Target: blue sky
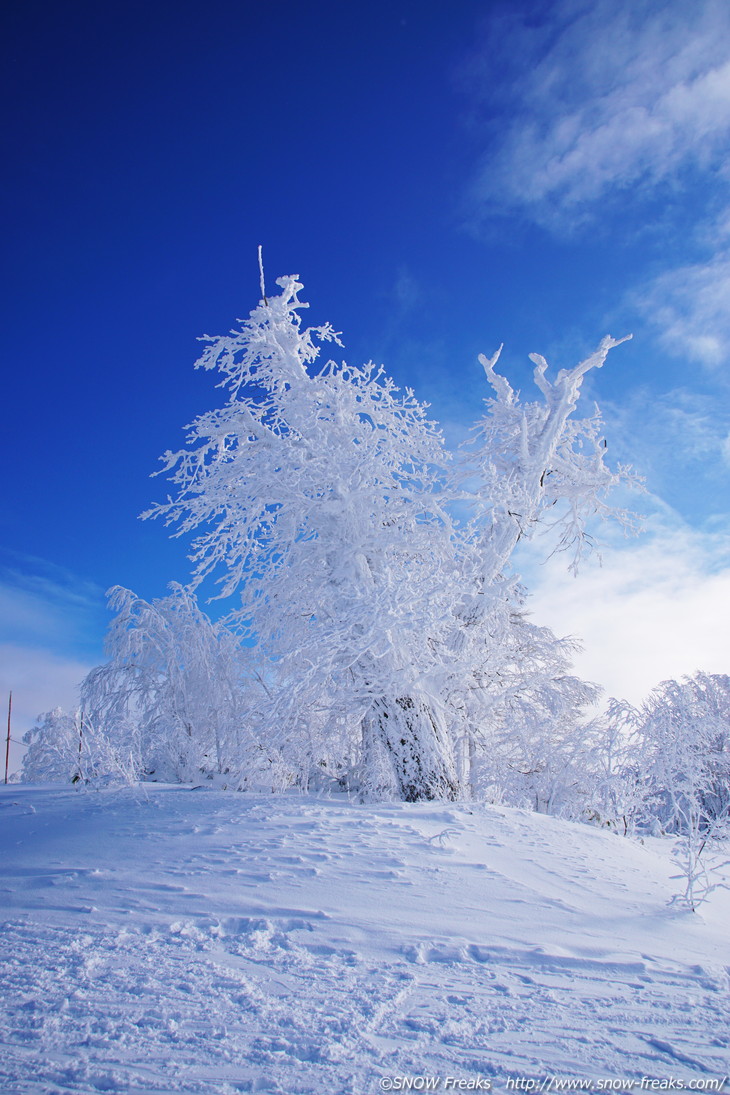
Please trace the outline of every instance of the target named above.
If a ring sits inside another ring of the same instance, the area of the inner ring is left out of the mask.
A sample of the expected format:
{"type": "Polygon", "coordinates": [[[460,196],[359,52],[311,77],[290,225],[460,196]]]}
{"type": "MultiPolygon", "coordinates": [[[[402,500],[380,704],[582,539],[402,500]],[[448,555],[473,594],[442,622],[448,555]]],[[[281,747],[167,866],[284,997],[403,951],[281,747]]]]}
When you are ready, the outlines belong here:
{"type": "Polygon", "coordinates": [[[3,501],[0,524],[0,704],[13,687],[19,734],[37,712],[73,700],[73,685],[102,655],[106,588],[119,583],[150,599],[188,574],[185,545],[136,515],[165,494],[164,482],[149,478],[163,450],[179,446],[182,426],[216,400],[212,379],[193,370],[198,335],[225,331],[258,301],[257,245],[263,243],[268,283],[286,272],[302,276],[314,323],[330,320],[343,333],[348,361],[380,360],[400,384],[414,386],[454,442],[463,436],[487,393],[476,355],[506,343],[501,365],[525,395],[530,389],[529,351],[541,352],[557,367],[573,363],[607,334],[635,334],[590,381],[588,395],[602,406],[612,459],[631,462],[646,481],[647,534],[627,544],[611,536],[601,569],[589,565],[576,581],[532,550],[522,560],[537,620],[583,637],[587,649],[577,668],[613,693],[637,699],[662,678],[697,670],[728,671],[730,584],[730,10],[725,0],[509,2],[378,0],[365,6],[336,3],[165,2],[56,5],[31,1],[6,10],[0,69],[10,159],[3,177],[3,501]]]}

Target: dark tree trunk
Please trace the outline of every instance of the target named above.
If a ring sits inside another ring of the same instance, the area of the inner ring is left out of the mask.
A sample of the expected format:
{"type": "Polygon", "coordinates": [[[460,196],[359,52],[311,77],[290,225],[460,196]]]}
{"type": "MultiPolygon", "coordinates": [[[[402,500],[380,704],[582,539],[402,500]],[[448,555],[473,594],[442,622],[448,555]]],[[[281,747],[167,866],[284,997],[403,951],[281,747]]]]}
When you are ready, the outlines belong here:
{"type": "Polygon", "coordinates": [[[415,696],[403,696],[392,700],[384,697],[376,700],[363,721],[363,781],[367,793],[376,798],[395,798],[409,802],[425,800],[454,800],[458,798],[459,785],[450,745],[445,729],[426,699],[415,696]]]}

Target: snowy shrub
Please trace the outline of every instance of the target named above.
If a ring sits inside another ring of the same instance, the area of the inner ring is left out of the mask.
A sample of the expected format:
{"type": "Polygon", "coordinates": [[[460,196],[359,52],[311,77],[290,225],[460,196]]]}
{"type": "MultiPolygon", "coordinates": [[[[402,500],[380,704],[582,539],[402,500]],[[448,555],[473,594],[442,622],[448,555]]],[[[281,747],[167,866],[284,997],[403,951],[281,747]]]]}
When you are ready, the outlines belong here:
{"type": "Polygon", "coordinates": [[[492,612],[490,634],[500,640],[486,644],[479,673],[452,681],[451,705],[460,705],[469,720],[459,749],[463,785],[475,797],[486,795],[494,800],[547,813],[582,816],[590,793],[586,784],[592,743],[587,725],[586,708],[597,699],[598,688],[569,674],[575,642],[558,639],[549,628],[535,626],[510,604],[510,612],[499,621],[492,612]]]}
{"type": "Polygon", "coordinates": [[[730,813],[730,676],[698,673],[679,682],[672,680],[661,683],[638,708],[617,704],[613,719],[620,718],[633,729],[636,740],[636,752],[643,770],[645,783],[644,808],[647,821],[658,823],[662,832],[683,834],[695,825],[704,832],[727,819],[730,813]]]}
{"type": "Polygon", "coordinates": [[[110,606],[117,613],[108,632],[107,649],[111,660],[90,672],[82,687],[83,710],[94,728],[95,743],[101,765],[128,778],[151,778],[167,781],[193,781],[205,774],[229,774],[232,785],[239,781],[252,743],[245,730],[244,696],[245,652],[227,628],[211,622],[199,608],[193,595],[174,583],[168,597],[148,603],[119,586],[109,592],[110,606]]]}
{"type": "Polygon", "coordinates": [[[644,758],[635,717],[636,709],[624,701],[610,699],[605,712],[593,720],[588,731],[591,742],[589,756],[590,790],[585,817],[591,823],[608,828],[625,836],[632,835],[645,824],[648,787],[644,765],[644,758]]]}
{"type": "Polygon", "coordinates": [[[629,764],[639,765],[643,775],[641,807],[636,811],[644,827],[650,831],[678,836],[677,857],[686,885],[684,897],[693,909],[711,887],[708,871],[709,852],[724,837],[730,835],[730,676],[698,673],[679,682],[672,680],[661,683],[637,709],[625,704],[614,704],[612,712],[613,725],[621,724],[632,733],[634,743],[629,764]]]}
{"type": "Polygon", "coordinates": [[[39,716],[35,726],[24,735],[23,740],[27,747],[22,763],[21,778],[24,782],[70,782],[83,777],[87,756],[83,750],[83,731],[79,713],[67,714],[60,707],[39,716]]]}

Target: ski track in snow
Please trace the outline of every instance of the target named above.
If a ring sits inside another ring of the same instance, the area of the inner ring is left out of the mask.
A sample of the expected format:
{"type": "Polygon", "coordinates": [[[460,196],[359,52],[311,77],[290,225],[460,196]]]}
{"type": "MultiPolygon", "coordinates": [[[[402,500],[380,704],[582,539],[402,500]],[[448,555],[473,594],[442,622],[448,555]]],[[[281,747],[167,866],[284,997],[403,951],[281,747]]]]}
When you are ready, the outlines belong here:
{"type": "Polygon", "coordinates": [[[244,795],[154,786],[132,790],[82,793],[59,788],[8,787],[0,797],[4,849],[0,882],[0,949],[2,972],[0,1089],[4,1093],[229,1093],[257,1091],[364,1095],[378,1090],[382,1076],[490,1078],[497,1092],[509,1078],[721,1078],[730,1071],[730,899],[718,890],[697,915],[670,908],[674,872],[663,845],[640,846],[607,833],[509,809],[441,804],[355,806],[343,798],[244,795]]]}

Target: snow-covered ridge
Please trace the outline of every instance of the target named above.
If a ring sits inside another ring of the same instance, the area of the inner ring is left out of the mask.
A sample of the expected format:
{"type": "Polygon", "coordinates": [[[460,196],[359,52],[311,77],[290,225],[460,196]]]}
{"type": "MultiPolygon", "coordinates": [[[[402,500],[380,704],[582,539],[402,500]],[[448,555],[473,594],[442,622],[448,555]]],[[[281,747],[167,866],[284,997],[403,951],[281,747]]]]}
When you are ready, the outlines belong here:
{"type": "Polygon", "coordinates": [[[383,1078],[410,1076],[490,1080],[496,1091],[523,1077],[720,1079],[730,1071],[730,893],[716,890],[698,913],[681,912],[669,903],[676,887],[668,842],[633,843],[609,833],[518,810],[469,804],[352,804],[345,798],[233,794],[174,786],[83,792],[58,787],[9,786],[0,794],[2,995],[0,1084],[3,1092],[230,1093],[244,1091],[376,1093],[383,1078]]]}

